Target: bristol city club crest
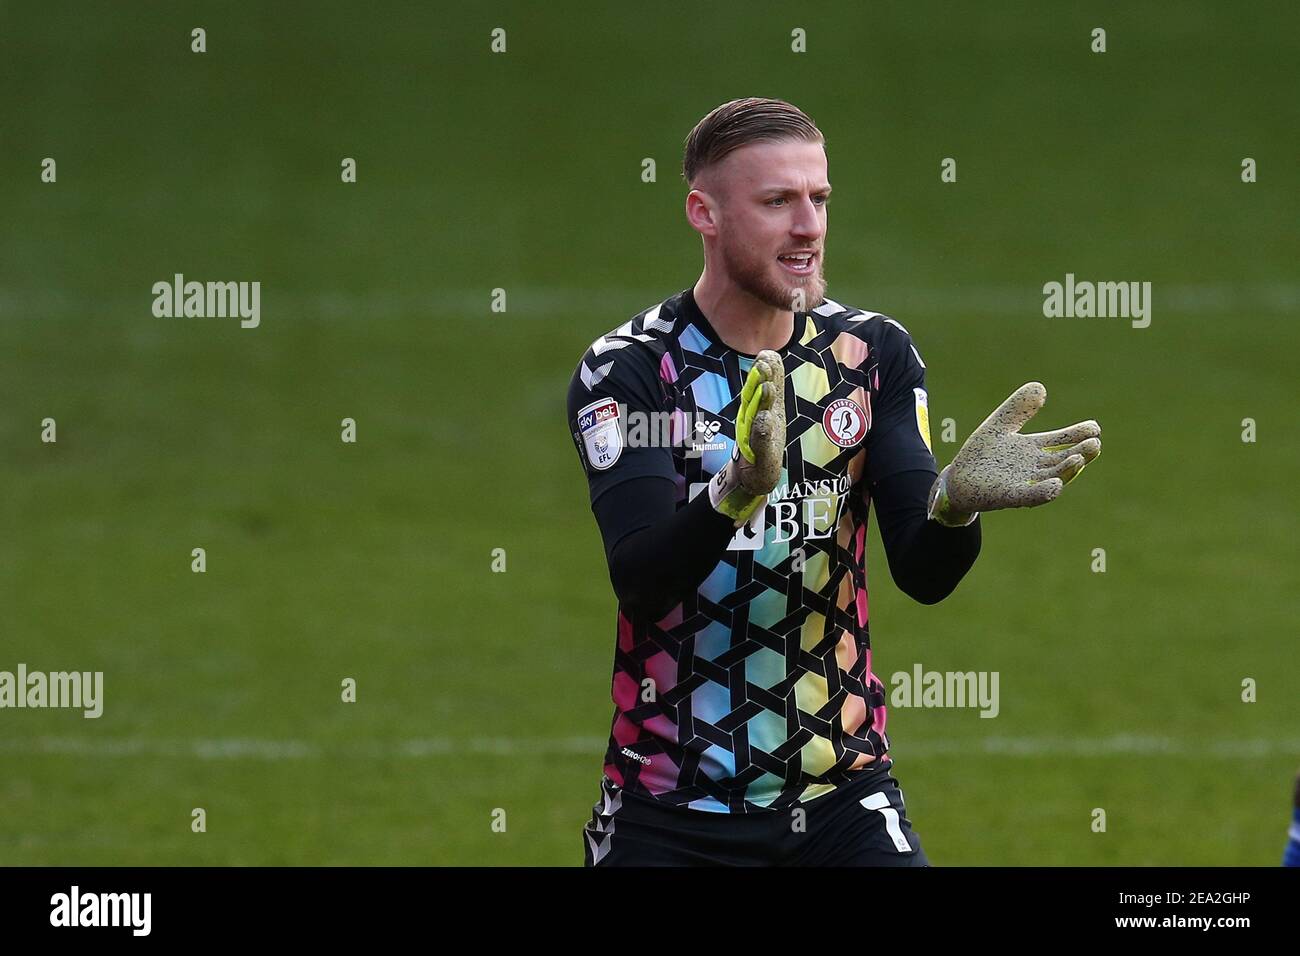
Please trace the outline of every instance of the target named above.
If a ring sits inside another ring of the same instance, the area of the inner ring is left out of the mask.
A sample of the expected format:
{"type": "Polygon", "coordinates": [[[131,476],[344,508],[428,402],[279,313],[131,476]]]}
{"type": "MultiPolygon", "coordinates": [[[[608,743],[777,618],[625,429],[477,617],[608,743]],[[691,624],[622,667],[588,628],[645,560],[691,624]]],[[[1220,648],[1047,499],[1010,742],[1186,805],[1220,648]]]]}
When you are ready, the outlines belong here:
{"type": "Polygon", "coordinates": [[[866,411],[854,400],[846,398],[833,401],[825,409],[822,421],[824,430],[828,438],[839,447],[850,448],[861,443],[870,427],[869,397],[866,411]]]}

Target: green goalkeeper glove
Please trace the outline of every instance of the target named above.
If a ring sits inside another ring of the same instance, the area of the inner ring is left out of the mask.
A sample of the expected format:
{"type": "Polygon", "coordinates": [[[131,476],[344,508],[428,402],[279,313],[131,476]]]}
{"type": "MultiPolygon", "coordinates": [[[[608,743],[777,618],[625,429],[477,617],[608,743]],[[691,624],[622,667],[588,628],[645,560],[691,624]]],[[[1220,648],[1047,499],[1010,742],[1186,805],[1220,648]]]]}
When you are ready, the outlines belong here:
{"type": "Polygon", "coordinates": [[[742,389],[736,420],[736,437],[732,460],[714,476],[709,485],[710,500],[715,510],[733,519],[736,527],[742,526],[765,501],[780,479],[786,439],[784,368],[779,354],[771,350],[763,350],[757,356],[742,389]]]}
{"type": "Polygon", "coordinates": [[[970,435],[952,462],[940,472],[930,492],[928,516],[948,527],[960,527],[971,523],[980,511],[1043,505],[1057,497],[1063,488],[1100,454],[1100,425],[1092,419],[1047,433],[1022,434],[1018,432],[1046,402],[1046,388],[1039,382],[1030,382],[1017,389],[970,435]]]}

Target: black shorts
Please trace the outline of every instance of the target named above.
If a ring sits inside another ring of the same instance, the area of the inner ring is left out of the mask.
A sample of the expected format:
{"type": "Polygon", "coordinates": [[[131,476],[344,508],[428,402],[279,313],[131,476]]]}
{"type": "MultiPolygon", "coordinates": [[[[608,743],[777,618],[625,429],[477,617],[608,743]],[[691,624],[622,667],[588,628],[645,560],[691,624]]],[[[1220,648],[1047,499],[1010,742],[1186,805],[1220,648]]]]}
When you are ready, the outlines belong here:
{"type": "Polygon", "coordinates": [[[852,780],[830,793],[786,809],[738,814],[697,810],[671,805],[622,789],[606,777],[601,782],[601,798],[583,832],[585,866],[926,866],[930,865],[906,815],[902,792],[887,762],[875,769],[857,772],[852,780]]]}

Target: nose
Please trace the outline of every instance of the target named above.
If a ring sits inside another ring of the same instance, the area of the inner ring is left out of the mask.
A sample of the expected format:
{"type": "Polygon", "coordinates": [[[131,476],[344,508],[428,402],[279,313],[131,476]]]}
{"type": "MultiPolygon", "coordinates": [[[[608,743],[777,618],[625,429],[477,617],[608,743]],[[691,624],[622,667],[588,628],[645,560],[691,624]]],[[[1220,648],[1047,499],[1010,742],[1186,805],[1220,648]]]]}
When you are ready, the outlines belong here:
{"type": "Polygon", "coordinates": [[[791,234],[792,238],[809,241],[815,241],[820,239],[824,232],[824,228],[821,220],[820,207],[813,203],[810,198],[806,197],[799,202],[797,210],[791,225],[791,234]]]}

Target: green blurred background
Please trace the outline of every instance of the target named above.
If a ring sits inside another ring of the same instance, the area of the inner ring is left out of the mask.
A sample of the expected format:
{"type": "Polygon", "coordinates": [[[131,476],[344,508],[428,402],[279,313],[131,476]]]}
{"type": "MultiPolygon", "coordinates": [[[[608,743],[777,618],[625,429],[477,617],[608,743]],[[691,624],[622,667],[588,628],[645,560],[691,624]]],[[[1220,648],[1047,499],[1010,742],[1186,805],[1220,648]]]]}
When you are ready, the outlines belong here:
{"type": "Polygon", "coordinates": [[[1300,344],[1297,9],[1292,2],[1127,4],[632,4],[4,3],[0,16],[0,670],[103,670],[106,708],[99,721],[61,710],[0,710],[0,864],[577,864],[610,723],[615,606],[562,406],[570,373],[592,339],[697,278],[701,247],[682,217],[681,141],[704,112],[737,95],[781,96],[804,108],[826,133],[833,184],[826,274],[833,299],[894,315],[910,329],[929,366],[932,423],[953,417],[959,440],[1015,385],[1038,378],[1051,390],[1044,428],[1095,416],[1105,427],[1106,455],[1052,508],[988,516],[983,556],[955,594],[936,608],[915,605],[894,589],[873,531],[870,556],[875,670],[998,670],[1001,714],[890,708],[889,729],[912,820],[935,864],[1277,864],[1300,750],[1296,476],[1295,355],[1300,344]],[[1151,327],[1116,319],[1044,319],[1041,286],[1070,272],[1081,279],[1153,282],[1151,327]],[[260,280],[262,321],[154,318],[151,285],[178,272],[197,280],[260,280]],[[940,183],[942,158],[958,159],[958,183],[940,183]],[[1242,157],[1258,160],[1259,183],[1241,183],[1242,157]],[[489,53],[492,28],[506,28],[508,53],[489,53]],[[358,160],[358,183],[340,183],[342,158],[358,160]],[[57,419],[58,444],[40,443],[43,418],[57,419]],[[1107,29],[1107,53],[1090,53],[1090,30],[1107,29]],[[357,703],[339,702],[342,678],[357,679],[357,703]],[[190,52],[191,28],[207,29],[207,53],[190,52]],[[358,421],[357,444],[339,441],[343,417],[358,421]],[[42,158],[57,159],[57,184],[40,182],[42,158]],[[207,549],[207,573],[190,572],[193,547],[207,549]],[[793,28],[807,30],[807,54],[789,51],[793,28]],[[193,807],[207,810],[207,833],[190,832],[193,807]],[[508,311],[490,312],[491,289],[506,289],[508,311]],[[1240,701],[1245,677],[1258,680],[1258,702],[1240,701]],[[1258,442],[1242,443],[1244,417],[1258,420],[1258,442]],[[491,573],[492,549],[506,549],[507,573],[491,573]],[[658,182],[640,181],[644,157],[657,160],[658,182]],[[1089,571],[1096,547],[1107,549],[1107,573],[1089,571]],[[1090,830],[1094,807],[1107,810],[1107,833],[1090,830]]]}

